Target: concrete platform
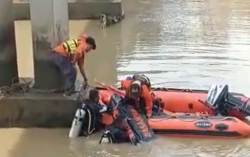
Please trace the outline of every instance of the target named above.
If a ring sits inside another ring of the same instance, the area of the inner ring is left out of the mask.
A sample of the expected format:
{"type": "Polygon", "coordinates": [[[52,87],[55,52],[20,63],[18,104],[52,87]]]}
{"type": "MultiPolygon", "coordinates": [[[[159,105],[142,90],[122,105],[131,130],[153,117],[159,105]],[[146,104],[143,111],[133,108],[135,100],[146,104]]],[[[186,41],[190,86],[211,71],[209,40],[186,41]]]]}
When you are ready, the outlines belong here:
{"type": "Polygon", "coordinates": [[[70,127],[74,113],[79,104],[75,101],[64,98],[61,94],[51,94],[53,95],[46,94],[42,94],[28,93],[23,95],[17,96],[13,96],[6,98],[0,100],[0,112],[1,110],[0,119],[0,127],[24,127],[22,128],[31,127],[36,127],[51,128],[55,127],[59,128],[64,127],[70,127]]]}
{"type": "MultiPolygon", "coordinates": [[[[81,0],[75,1],[69,0],[69,6],[68,4],[69,14],[69,19],[73,20],[88,19],[98,19],[100,13],[104,13],[113,16],[121,15],[122,11],[121,0],[81,0]]],[[[30,18],[30,12],[29,3],[28,3],[23,0],[14,0],[13,13],[15,17],[15,20],[29,20],[30,18]]]]}

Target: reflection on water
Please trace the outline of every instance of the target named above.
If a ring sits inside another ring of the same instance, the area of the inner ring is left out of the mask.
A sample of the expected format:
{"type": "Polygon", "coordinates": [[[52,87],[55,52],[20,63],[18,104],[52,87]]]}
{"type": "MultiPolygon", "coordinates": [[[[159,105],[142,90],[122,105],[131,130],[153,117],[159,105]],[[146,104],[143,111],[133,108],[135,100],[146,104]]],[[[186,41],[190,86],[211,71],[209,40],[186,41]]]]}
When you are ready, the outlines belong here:
{"type": "MultiPolygon", "coordinates": [[[[147,0],[137,2],[138,10],[137,14],[127,21],[131,20],[138,21],[132,26],[139,29],[133,32],[128,29],[127,33],[131,33],[135,39],[133,49],[124,51],[118,62],[118,73],[120,78],[125,74],[132,74],[136,72],[146,73],[153,80],[153,84],[159,86],[161,85],[179,87],[200,88],[206,88],[213,83],[222,82],[228,83],[233,90],[241,91],[250,95],[250,91],[243,86],[249,83],[248,75],[250,55],[248,55],[250,37],[248,36],[250,23],[248,22],[250,18],[249,14],[250,10],[248,8],[249,2],[245,1],[230,1],[222,2],[217,0],[197,1],[185,0],[169,1],[157,0],[153,2],[161,5],[153,7],[149,0],[147,0]]],[[[124,22],[125,27],[131,23],[124,22]]]]}
{"type": "MultiPolygon", "coordinates": [[[[86,66],[90,79],[98,78],[99,80],[114,84],[126,75],[131,75],[135,73],[144,73],[148,75],[155,86],[183,87],[196,88],[206,88],[213,83],[228,83],[231,90],[242,92],[250,95],[250,91],[247,87],[250,82],[249,66],[250,60],[249,50],[250,32],[250,1],[244,0],[228,0],[226,1],[214,0],[139,0],[135,1],[131,0],[125,0],[124,5],[126,13],[126,18],[122,23],[104,30],[100,30],[97,23],[93,22],[86,28],[88,33],[96,37],[98,44],[98,50],[88,55],[86,66]]],[[[159,138],[151,143],[138,147],[134,147],[128,144],[116,145],[98,145],[99,135],[96,135],[87,140],[81,138],[70,142],[67,137],[68,130],[52,130],[40,129],[16,130],[11,129],[9,130],[1,130],[0,138],[6,141],[6,145],[0,148],[0,155],[14,157],[53,157],[57,156],[64,157],[113,156],[117,157],[136,156],[150,156],[159,157],[174,156],[178,157],[183,156],[216,157],[236,157],[245,156],[250,153],[249,144],[249,140],[222,140],[192,139],[180,139],[164,137],[159,138]]],[[[33,72],[32,66],[31,39],[29,22],[17,23],[17,41],[19,52],[18,51],[19,72],[24,76],[32,76],[33,72]]],[[[84,28],[87,22],[71,21],[70,23],[71,37],[77,36],[84,28]]]]}

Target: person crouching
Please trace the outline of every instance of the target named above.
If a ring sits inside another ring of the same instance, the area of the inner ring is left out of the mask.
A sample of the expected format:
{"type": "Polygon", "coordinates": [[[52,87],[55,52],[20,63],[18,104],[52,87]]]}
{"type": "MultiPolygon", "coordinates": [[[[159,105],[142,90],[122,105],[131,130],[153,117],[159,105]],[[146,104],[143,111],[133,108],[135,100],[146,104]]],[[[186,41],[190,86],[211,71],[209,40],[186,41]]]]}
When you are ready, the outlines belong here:
{"type": "Polygon", "coordinates": [[[64,89],[65,91],[64,96],[69,96],[75,92],[75,84],[77,73],[75,66],[77,62],[81,74],[86,84],[88,80],[86,76],[84,66],[84,62],[85,54],[91,51],[96,49],[96,46],[95,39],[91,37],[89,37],[85,35],[81,35],[78,39],[73,39],[63,42],[59,45],[55,47],[51,56],[51,58],[52,62],[56,65],[65,78],[66,80],[66,85],[64,89]]]}
{"type": "Polygon", "coordinates": [[[121,81],[122,87],[126,92],[125,101],[131,103],[129,104],[133,104],[137,110],[141,113],[140,111],[145,114],[148,118],[152,116],[153,100],[150,91],[151,84],[149,78],[144,75],[135,75],[130,79],[128,79],[122,82],[121,81]]]}

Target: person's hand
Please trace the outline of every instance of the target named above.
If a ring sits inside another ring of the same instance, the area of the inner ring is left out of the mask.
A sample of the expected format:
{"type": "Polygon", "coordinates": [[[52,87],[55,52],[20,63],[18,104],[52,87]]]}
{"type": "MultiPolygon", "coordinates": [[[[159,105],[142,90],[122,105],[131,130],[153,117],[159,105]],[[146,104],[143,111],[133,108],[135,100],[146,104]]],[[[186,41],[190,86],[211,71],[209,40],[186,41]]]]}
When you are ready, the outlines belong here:
{"type": "Polygon", "coordinates": [[[75,68],[76,64],[76,63],[72,61],[71,62],[72,65],[75,69],[76,67],[75,68]]]}
{"type": "Polygon", "coordinates": [[[147,114],[147,118],[151,118],[152,116],[152,114],[147,114]]]}
{"type": "Polygon", "coordinates": [[[84,79],[85,84],[88,84],[88,80],[89,79],[85,78],[84,79]]]}

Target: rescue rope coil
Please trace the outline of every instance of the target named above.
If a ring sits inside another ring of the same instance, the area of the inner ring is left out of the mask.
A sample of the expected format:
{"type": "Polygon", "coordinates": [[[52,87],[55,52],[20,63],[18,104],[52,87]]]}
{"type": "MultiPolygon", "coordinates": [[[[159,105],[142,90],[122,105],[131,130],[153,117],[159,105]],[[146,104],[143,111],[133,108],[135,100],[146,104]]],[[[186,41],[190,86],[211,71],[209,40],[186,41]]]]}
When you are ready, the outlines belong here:
{"type": "Polygon", "coordinates": [[[8,96],[16,95],[20,95],[28,92],[30,89],[33,82],[31,81],[26,81],[25,79],[21,78],[14,78],[13,80],[12,78],[12,82],[11,86],[6,86],[0,87],[0,99],[8,96]]]}

